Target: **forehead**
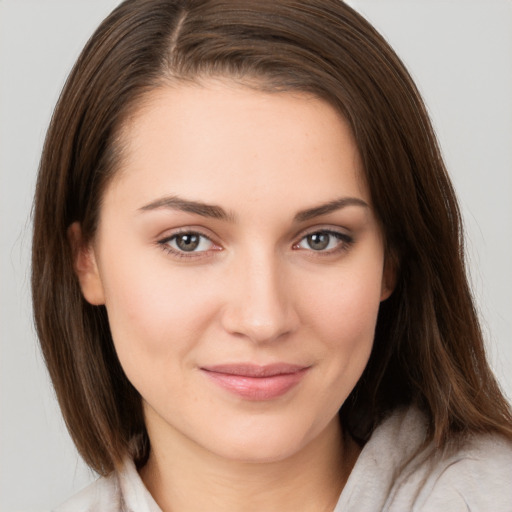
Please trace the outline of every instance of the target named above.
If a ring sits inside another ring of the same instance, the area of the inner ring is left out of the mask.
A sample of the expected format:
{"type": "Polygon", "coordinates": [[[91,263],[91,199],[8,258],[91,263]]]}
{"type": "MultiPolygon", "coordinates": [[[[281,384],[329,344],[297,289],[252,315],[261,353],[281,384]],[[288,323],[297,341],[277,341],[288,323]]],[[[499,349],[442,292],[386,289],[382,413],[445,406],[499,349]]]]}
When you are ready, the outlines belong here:
{"type": "Polygon", "coordinates": [[[344,195],[359,196],[369,202],[358,151],[348,124],[340,114],[325,101],[304,93],[274,93],[262,92],[233,82],[212,80],[211,82],[163,87],[149,93],[139,107],[124,125],[120,135],[122,155],[118,173],[109,189],[124,188],[137,193],[141,202],[155,200],[155,195],[176,194],[235,207],[237,201],[282,199],[285,193],[290,203],[301,201],[300,207],[307,206],[309,196],[312,203],[344,195]]]}

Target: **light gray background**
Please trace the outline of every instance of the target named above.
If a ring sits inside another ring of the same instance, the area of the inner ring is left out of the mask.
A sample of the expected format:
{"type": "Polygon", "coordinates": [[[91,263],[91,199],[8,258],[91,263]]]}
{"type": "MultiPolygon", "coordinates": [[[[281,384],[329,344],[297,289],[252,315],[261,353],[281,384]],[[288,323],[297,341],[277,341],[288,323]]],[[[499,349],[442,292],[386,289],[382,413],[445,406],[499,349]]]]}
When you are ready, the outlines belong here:
{"type": "MultiPolygon", "coordinates": [[[[32,325],[29,292],[30,211],[36,170],[45,132],[51,112],[67,74],[87,38],[118,0],[0,0],[0,375],[1,379],[0,458],[0,511],[7,512],[48,510],[95,478],[79,460],[64,427],[36,342],[32,325]]],[[[472,283],[482,317],[492,363],[508,396],[512,394],[512,2],[505,0],[353,0],[348,2],[369,18],[385,35],[409,67],[426,99],[461,203],[466,224],[472,283]]]]}

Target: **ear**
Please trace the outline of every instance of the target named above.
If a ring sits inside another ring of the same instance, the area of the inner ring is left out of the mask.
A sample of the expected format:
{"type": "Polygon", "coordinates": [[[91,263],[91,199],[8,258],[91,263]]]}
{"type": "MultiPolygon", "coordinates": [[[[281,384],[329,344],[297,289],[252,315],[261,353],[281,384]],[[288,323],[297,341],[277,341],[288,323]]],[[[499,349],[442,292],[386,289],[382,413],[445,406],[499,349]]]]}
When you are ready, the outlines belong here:
{"type": "Polygon", "coordinates": [[[78,278],[83,296],[91,305],[101,305],[105,304],[105,300],[103,287],[97,265],[96,258],[92,244],[85,242],[82,233],[81,226],[77,221],[69,226],[67,233],[68,239],[72,250],[74,270],[78,278]]]}
{"type": "Polygon", "coordinates": [[[394,252],[390,251],[385,257],[384,266],[382,280],[381,291],[381,295],[380,300],[383,301],[389,298],[393,292],[396,286],[397,275],[398,271],[398,260],[394,252]]]}

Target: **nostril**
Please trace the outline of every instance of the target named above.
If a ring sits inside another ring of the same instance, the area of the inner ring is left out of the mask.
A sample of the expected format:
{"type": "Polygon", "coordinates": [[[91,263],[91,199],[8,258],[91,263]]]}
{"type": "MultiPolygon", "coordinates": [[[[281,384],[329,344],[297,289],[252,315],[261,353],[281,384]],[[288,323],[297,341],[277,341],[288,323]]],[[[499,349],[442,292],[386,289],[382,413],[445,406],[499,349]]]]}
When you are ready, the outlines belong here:
{"type": "Polygon", "coordinates": [[[239,337],[243,336],[257,343],[273,342],[285,336],[296,329],[296,325],[295,316],[289,305],[282,303],[258,302],[254,301],[254,297],[246,297],[245,300],[236,300],[224,310],[222,320],[223,328],[231,334],[239,337]]]}

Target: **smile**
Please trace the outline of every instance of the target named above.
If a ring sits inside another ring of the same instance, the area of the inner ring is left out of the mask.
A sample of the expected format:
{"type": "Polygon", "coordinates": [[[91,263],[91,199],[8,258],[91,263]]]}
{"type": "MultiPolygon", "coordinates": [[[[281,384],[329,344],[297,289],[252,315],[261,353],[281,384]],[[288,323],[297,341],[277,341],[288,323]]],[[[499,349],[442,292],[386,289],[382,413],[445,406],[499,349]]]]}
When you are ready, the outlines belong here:
{"type": "Polygon", "coordinates": [[[300,383],[310,367],[279,363],[263,366],[248,364],[236,364],[222,365],[200,368],[211,381],[228,391],[246,400],[259,401],[271,400],[282,396],[300,383]]]}

